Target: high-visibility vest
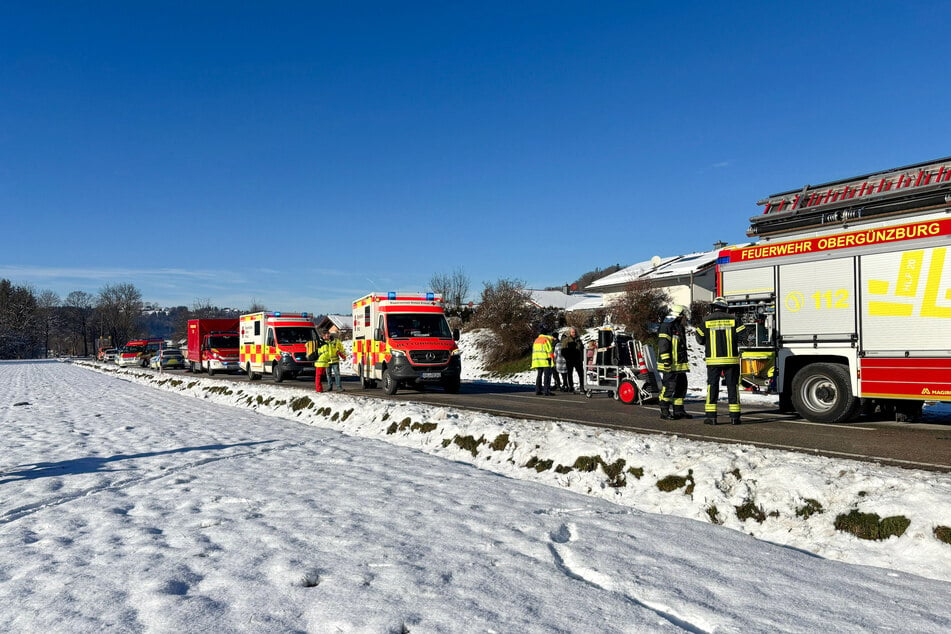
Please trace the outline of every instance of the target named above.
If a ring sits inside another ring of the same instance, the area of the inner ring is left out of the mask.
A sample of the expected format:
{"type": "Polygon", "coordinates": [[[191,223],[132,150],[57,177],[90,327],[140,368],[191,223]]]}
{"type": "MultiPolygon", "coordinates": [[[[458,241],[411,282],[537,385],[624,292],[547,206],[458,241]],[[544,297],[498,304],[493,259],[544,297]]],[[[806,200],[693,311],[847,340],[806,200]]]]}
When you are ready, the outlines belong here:
{"type": "Polygon", "coordinates": [[[658,369],[664,372],[689,372],[688,348],[687,350],[686,334],[681,320],[679,318],[662,323],[658,335],[658,369]]]}
{"type": "Polygon", "coordinates": [[[552,344],[552,338],[547,335],[539,335],[533,343],[532,354],[532,369],[541,368],[552,367],[554,354],[552,344]]]}
{"type": "Polygon", "coordinates": [[[745,325],[739,322],[734,316],[722,311],[718,311],[709,315],[702,325],[696,328],[697,340],[705,346],[705,358],[707,365],[731,365],[740,363],[739,341],[737,335],[745,330],[745,325]]]}

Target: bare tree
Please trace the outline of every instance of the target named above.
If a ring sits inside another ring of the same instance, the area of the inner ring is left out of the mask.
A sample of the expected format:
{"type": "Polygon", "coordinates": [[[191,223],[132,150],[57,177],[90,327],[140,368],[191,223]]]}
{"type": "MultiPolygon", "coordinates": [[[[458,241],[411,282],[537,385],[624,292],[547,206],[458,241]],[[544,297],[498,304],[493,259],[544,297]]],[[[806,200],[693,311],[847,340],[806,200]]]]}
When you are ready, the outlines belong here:
{"type": "Polygon", "coordinates": [[[259,302],[256,298],[252,297],[250,305],[247,311],[248,314],[252,313],[261,312],[267,311],[269,309],[263,303],[259,302]]]}
{"type": "Polygon", "coordinates": [[[65,301],[65,311],[68,331],[81,339],[82,356],[89,356],[89,324],[95,304],[95,296],[83,291],[73,291],[68,294],[65,301]]]}
{"type": "Polygon", "coordinates": [[[43,344],[43,356],[44,358],[49,356],[51,337],[58,324],[58,314],[56,310],[60,303],[60,298],[58,294],[50,290],[44,290],[36,297],[37,315],[37,323],[39,327],[39,334],[43,344]]]}
{"type": "Polygon", "coordinates": [[[538,310],[528,302],[525,292],[525,283],[519,280],[502,279],[494,284],[486,282],[482,294],[479,307],[473,319],[473,325],[490,329],[494,335],[487,343],[487,360],[490,366],[516,360],[523,356],[530,349],[540,317],[538,310]]]}
{"type": "Polygon", "coordinates": [[[654,336],[649,327],[650,323],[660,323],[667,314],[670,298],[666,291],[654,287],[649,280],[639,279],[633,281],[628,284],[623,294],[616,299],[608,308],[612,323],[623,325],[632,336],[641,341],[648,341],[654,336]]]}
{"type": "Polygon", "coordinates": [[[438,273],[433,275],[430,281],[430,287],[436,293],[442,295],[447,311],[456,314],[460,311],[468,296],[470,289],[470,281],[462,268],[458,267],[450,274],[438,273]]]}
{"type": "Polygon", "coordinates": [[[139,324],[143,307],[141,292],[131,283],[108,285],[100,290],[97,305],[105,329],[112,338],[114,345],[121,346],[134,336],[140,333],[140,328],[139,324]]]}

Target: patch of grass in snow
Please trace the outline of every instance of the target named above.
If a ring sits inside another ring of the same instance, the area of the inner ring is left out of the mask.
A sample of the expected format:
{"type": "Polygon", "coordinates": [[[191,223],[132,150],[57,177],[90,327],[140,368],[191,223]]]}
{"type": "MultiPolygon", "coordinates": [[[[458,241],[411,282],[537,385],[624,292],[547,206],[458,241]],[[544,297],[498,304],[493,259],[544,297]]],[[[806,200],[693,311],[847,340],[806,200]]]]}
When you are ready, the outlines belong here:
{"type": "MultiPolygon", "coordinates": [[[[198,385],[200,383],[197,381],[191,381],[186,387],[186,389],[191,389],[198,385]]],[[[180,381],[173,382],[172,385],[178,385],[182,384],[182,381],[178,380],[180,381]]]]}
{"type": "Polygon", "coordinates": [[[942,542],[951,545],[951,527],[943,526],[937,526],[934,530],[934,534],[937,539],[942,542]]]}
{"type": "Polygon", "coordinates": [[[542,460],[536,457],[532,457],[525,465],[526,468],[533,468],[540,473],[547,470],[551,469],[553,465],[553,460],[542,460]]]}
{"type": "Polygon", "coordinates": [[[737,518],[741,521],[745,521],[749,519],[754,519],[757,523],[761,523],[766,520],[766,515],[763,509],[759,506],[751,499],[747,499],[743,504],[735,507],[737,518]]]}
{"type": "Polygon", "coordinates": [[[290,405],[292,411],[297,412],[306,409],[311,408],[315,405],[309,396],[303,396],[291,400],[290,405]]]}
{"type": "Polygon", "coordinates": [[[796,512],[796,516],[806,520],[815,514],[820,513],[824,510],[820,502],[814,499],[806,498],[803,505],[797,508],[796,512]]]}
{"type": "Polygon", "coordinates": [[[495,438],[489,446],[495,451],[500,451],[504,450],[507,446],[509,442],[509,437],[508,433],[502,433],[495,438]]]}
{"type": "Polygon", "coordinates": [[[882,518],[874,513],[863,513],[854,508],[850,513],[837,515],[834,524],[836,530],[850,533],[861,539],[870,540],[885,540],[892,536],[902,536],[911,523],[909,519],[903,516],[893,516],[882,518]]]}
{"type": "Polygon", "coordinates": [[[345,409],[341,418],[341,421],[345,421],[351,416],[354,411],[353,407],[348,409],[346,411],[345,409]]]}
{"type": "Polygon", "coordinates": [[[531,353],[521,358],[490,367],[486,367],[486,371],[494,375],[501,377],[522,373],[531,369],[531,353]]]}
{"type": "Polygon", "coordinates": [[[717,525],[722,525],[723,521],[716,506],[711,504],[710,506],[706,507],[705,511],[711,523],[717,525]]]}
{"type": "Polygon", "coordinates": [[[662,491],[667,492],[671,492],[685,487],[684,495],[692,495],[695,485],[691,468],[686,476],[670,475],[656,482],[656,486],[662,491]]]}
{"type": "Polygon", "coordinates": [[[413,423],[410,428],[410,429],[414,431],[418,431],[421,433],[429,433],[435,430],[439,426],[435,423],[413,423]]]}
{"type": "Polygon", "coordinates": [[[457,446],[472,453],[474,458],[478,453],[478,447],[482,444],[486,444],[484,436],[477,440],[472,436],[462,436],[456,435],[452,440],[457,446]]]}
{"type": "Polygon", "coordinates": [[[203,390],[207,392],[225,395],[232,395],[234,392],[226,386],[222,386],[204,387],[203,390]]]}
{"type": "Polygon", "coordinates": [[[644,467],[630,467],[627,469],[627,473],[631,474],[638,480],[642,478],[644,474],[644,467]]]}

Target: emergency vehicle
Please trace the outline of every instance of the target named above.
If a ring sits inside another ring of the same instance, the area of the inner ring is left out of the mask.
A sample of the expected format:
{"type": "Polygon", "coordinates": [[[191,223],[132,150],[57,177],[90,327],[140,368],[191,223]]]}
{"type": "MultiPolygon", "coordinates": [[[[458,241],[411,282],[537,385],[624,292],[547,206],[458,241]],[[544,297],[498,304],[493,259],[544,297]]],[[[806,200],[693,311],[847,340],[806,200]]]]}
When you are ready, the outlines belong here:
{"type": "Polygon", "coordinates": [[[314,375],[314,352],[318,338],[313,316],[308,313],[259,312],[240,316],[239,322],[239,365],[247,374],[250,380],[258,380],[266,373],[271,373],[275,382],[281,382],[285,378],[294,378],[306,374],[314,375]]]}
{"type": "Polygon", "coordinates": [[[219,318],[217,319],[193,319],[188,321],[186,360],[192,373],[206,371],[211,377],[217,371],[240,371],[242,367],[239,363],[239,352],[238,319],[230,318],[219,318]]]}
{"type": "Polygon", "coordinates": [[[860,413],[893,415],[899,421],[917,419],[924,401],[951,401],[951,257],[951,157],[772,195],[758,203],[766,209],[751,219],[748,235],[761,238],[755,245],[723,249],[718,258],[718,291],[753,329],[747,350],[775,352],[775,382],[782,408],[812,421],[831,423],[846,421],[860,413]]]}
{"type": "Polygon", "coordinates": [[[445,316],[441,296],[432,293],[416,294],[390,292],[369,294],[353,302],[353,365],[365,388],[375,387],[380,380],[385,393],[394,394],[401,385],[418,387],[428,383],[439,383],[448,393],[458,393],[461,381],[461,359],[457,343],[458,333],[451,330],[445,316]]]}
{"type": "Polygon", "coordinates": [[[164,345],[165,340],[160,338],[154,338],[152,339],[130,340],[117,353],[115,359],[115,363],[121,367],[130,366],[148,367],[150,357],[164,345]]]}

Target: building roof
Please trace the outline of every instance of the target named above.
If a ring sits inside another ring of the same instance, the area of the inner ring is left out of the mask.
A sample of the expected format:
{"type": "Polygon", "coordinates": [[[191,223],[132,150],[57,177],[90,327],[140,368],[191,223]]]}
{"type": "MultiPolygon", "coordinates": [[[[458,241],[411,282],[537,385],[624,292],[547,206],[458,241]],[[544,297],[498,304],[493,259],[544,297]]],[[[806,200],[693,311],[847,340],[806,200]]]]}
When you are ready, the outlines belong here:
{"type": "Polygon", "coordinates": [[[597,294],[587,293],[577,293],[567,294],[561,291],[551,291],[545,290],[525,289],[525,292],[530,302],[540,308],[551,308],[570,309],[578,303],[588,298],[599,297],[597,294]]]}
{"type": "Polygon", "coordinates": [[[585,291],[597,291],[626,284],[638,279],[663,280],[693,275],[706,270],[715,265],[718,256],[721,249],[717,248],[711,251],[699,252],[663,258],[656,256],[648,261],[638,263],[599,279],[586,287],[585,291]]]}
{"type": "Polygon", "coordinates": [[[322,316],[321,323],[322,324],[324,320],[330,321],[332,325],[336,326],[340,330],[352,330],[352,316],[348,315],[332,314],[322,316]]]}

